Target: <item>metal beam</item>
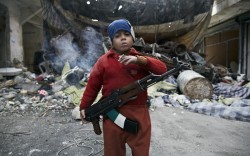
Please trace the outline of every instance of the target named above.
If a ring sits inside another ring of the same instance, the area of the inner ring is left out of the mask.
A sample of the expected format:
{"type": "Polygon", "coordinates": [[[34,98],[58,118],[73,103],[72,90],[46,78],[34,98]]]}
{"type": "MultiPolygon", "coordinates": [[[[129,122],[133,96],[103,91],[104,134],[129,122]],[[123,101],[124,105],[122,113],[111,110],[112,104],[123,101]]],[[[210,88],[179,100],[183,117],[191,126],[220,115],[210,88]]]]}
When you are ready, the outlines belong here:
{"type": "Polygon", "coordinates": [[[42,25],[43,24],[32,21],[27,21],[27,23],[29,23],[36,27],[40,29],[43,29],[42,25]]]}
{"type": "Polygon", "coordinates": [[[22,25],[28,21],[33,17],[40,13],[42,10],[42,8],[39,9],[32,14],[30,15],[22,21],[21,22],[22,25]]]}

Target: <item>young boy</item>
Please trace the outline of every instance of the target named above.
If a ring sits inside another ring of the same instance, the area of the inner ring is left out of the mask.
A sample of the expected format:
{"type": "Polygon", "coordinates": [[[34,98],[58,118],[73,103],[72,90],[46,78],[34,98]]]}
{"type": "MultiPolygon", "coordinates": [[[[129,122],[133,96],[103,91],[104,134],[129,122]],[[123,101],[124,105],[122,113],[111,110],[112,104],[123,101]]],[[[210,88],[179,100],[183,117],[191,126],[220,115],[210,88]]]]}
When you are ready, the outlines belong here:
{"type": "MultiPolygon", "coordinates": [[[[135,39],[133,29],[129,21],[123,19],[112,21],[112,23],[108,26],[108,34],[112,43],[112,46],[110,50],[98,59],[91,72],[86,89],[83,95],[80,106],[81,117],[84,123],[85,116],[84,109],[89,108],[94,101],[98,93],[102,89],[103,98],[107,97],[113,90],[120,88],[146,76],[151,73],[158,74],[163,74],[167,69],[164,63],[157,59],[142,55],[132,47],[133,42],[135,39]]],[[[148,156],[149,152],[151,133],[151,123],[148,109],[146,104],[147,98],[147,92],[146,90],[137,95],[136,99],[130,101],[117,109],[122,115],[139,123],[139,129],[137,134],[130,133],[125,131],[109,119],[104,117],[103,124],[104,150],[104,156],[126,156],[126,142],[132,150],[132,156],[148,156]]]]}

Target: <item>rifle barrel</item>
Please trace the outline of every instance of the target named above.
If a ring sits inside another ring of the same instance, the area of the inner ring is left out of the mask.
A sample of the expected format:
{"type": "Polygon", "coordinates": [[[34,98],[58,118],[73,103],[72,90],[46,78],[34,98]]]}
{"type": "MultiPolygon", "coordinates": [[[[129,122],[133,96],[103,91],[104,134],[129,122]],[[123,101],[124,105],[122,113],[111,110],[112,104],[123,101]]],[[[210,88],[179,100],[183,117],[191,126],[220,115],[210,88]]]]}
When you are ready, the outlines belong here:
{"type": "Polygon", "coordinates": [[[151,86],[156,83],[162,80],[168,76],[173,74],[181,70],[182,66],[177,66],[177,67],[170,70],[161,75],[151,74],[140,80],[138,80],[138,82],[141,87],[144,90],[150,86],[151,86]]]}

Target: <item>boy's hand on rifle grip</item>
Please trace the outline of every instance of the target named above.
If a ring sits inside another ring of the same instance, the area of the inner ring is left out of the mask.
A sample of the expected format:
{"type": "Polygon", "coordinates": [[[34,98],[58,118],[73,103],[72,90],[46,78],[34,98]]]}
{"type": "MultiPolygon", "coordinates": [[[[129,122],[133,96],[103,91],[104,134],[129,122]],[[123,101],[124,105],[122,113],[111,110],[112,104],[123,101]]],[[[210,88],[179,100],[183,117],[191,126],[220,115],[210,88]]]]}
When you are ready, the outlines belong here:
{"type": "Polygon", "coordinates": [[[82,124],[87,124],[88,122],[89,121],[85,120],[85,110],[81,110],[80,112],[80,116],[81,118],[82,124]]]}

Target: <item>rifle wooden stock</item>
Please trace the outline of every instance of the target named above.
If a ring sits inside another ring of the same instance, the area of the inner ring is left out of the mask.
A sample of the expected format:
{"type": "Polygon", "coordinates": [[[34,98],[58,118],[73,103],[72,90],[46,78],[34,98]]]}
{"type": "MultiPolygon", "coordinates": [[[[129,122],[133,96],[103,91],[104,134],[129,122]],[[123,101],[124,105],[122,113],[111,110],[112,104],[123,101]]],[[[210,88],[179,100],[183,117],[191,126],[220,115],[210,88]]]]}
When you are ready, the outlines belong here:
{"type": "Polygon", "coordinates": [[[177,64],[176,67],[167,72],[163,73],[165,74],[159,75],[151,74],[126,86],[121,88],[114,91],[106,98],[97,102],[90,107],[86,109],[85,110],[85,119],[93,123],[95,133],[99,135],[100,133],[101,135],[101,131],[99,123],[99,117],[100,115],[104,115],[113,109],[123,105],[124,104],[133,99],[135,99],[138,94],[150,86],[162,80],[168,76],[180,71],[180,70],[184,69],[188,69],[187,65],[181,64],[183,65],[177,64]]]}

